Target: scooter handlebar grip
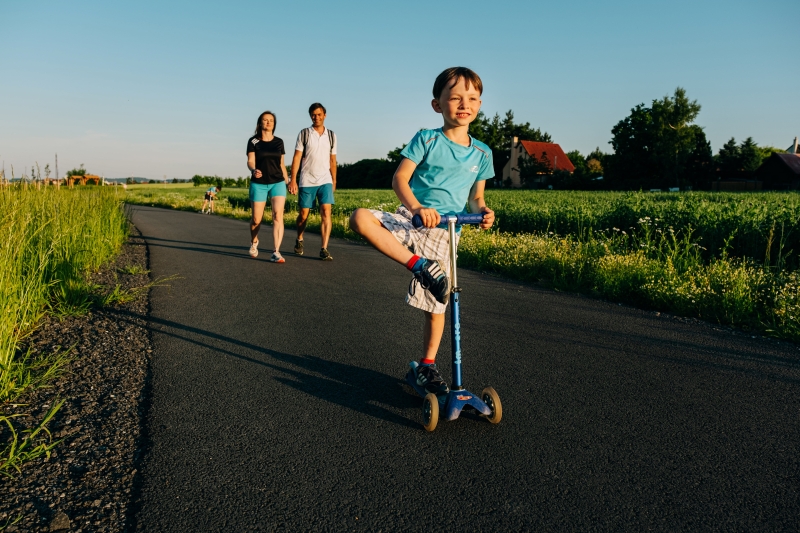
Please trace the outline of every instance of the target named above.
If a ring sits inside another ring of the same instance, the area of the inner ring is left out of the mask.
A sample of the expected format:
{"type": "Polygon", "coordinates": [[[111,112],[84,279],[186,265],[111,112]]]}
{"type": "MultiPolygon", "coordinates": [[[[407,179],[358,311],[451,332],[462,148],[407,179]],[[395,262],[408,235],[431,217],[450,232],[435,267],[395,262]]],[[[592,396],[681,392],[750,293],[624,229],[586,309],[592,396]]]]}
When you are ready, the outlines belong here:
{"type": "Polygon", "coordinates": [[[483,222],[484,213],[472,213],[470,214],[465,214],[457,215],[456,218],[457,223],[462,224],[479,224],[483,222]]]}
{"type": "MultiPolygon", "coordinates": [[[[449,220],[454,219],[459,224],[480,224],[483,220],[483,213],[471,213],[473,214],[450,215],[441,215],[441,223],[445,224],[449,222],[449,220]]],[[[424,226],[422,219],[419,215],[414,215],[412,218],[412,225],[416,228],[420,228],[424,226]]]]}

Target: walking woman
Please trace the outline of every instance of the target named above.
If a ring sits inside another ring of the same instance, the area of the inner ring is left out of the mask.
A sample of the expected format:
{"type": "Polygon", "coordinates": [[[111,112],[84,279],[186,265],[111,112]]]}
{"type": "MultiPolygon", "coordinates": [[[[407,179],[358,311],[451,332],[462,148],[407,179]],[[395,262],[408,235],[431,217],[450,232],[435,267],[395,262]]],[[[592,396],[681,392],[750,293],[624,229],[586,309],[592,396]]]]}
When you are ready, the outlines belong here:
{"type": "Polygon", "coordinates": [[[274,136],[276,117],[271,111],[265,111],[259,116],[254,136],[249,139],[247,145],[247,164],[251,174],[251,181],[249,195],[252,212],[250,228],[251,236],[250,256],[255,258],[258,254],[258,235],[267,200],[271,201],[273,220],[273,231],[274,249],[270,261],[284,264],[284,259],[280,253],[280,247],[284,233],[283,215],[287,190],[288,175],[284,163],[284,145],[282,139],[274,136]]]}

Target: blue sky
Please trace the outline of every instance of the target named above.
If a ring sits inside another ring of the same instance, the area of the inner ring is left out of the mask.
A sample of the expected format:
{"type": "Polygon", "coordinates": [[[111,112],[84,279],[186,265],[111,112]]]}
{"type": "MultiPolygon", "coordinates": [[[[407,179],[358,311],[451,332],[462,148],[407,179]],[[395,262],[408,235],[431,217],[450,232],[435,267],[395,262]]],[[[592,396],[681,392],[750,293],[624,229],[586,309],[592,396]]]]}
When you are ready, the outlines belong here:
{"type": "Polygon", "coordinates": [[[307,105],[318,100],[328,108],[327,125],[339,135],[341,163],[381,156],[410,139],[419,128],[442,125],[430,106],[432,80],[446,67],[460,65],[474,68],[484,80],[483,110],[491,115],[513,109],[516,119],[547,131],[566,150],[610,149],[610,129],[637,104],[665,96],[681,86],[703,106],[696,123],[704,127],[715,151],[731,137],[786,148],[800,132],[798,0],[738,1],[701,0],[586,2],[478,1],[444,2],[249,2],[222,3],[188,2],[19,2],[0,0],[0,158],[9,176],[12,163],[17,174],[38,161],[42,168],[58,153],[60,174],[83,163],[90,172],[112,177],[188,178],[195,174],[245,175],[245,145],[260,112],[269,108],[278,115],[277,135],[292,149],[298,130],[308,125],[307,105]]]}

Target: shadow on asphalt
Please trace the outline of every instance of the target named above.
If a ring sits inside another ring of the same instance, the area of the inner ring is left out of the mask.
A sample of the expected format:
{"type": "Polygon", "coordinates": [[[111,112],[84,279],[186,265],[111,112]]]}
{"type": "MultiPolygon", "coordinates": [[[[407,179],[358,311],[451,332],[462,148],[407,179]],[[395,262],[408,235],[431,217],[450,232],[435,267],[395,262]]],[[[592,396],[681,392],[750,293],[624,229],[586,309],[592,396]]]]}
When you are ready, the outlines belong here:
{"type": "Polygon", "coordinates": [[[396,409],[419,408],[419,399],[404,389],[405,381],[370,369],[323,359],[309,355],[294,355],[265,348],[232,338],[167,320],[139,315],[118,310],[111,310],[126,322],[129,317],[147,320],[150,332],[169,336],[234,358],[270,368],[284,374],[274,378],[278,382],[320,399],[373,417],[417,430],[421,428],[419,422],[401,416],[384,406],[396,409]],[[224,342],[265,355],[281,363],[295,367],[291,368],[238,353],[171,331],[153,328],[155,324],[224,342]]]}
{"type": "Polygon", "coordinates": [[[239,245],[235,246],[231,245],[215,244],[204,242],[197,242],[168,239],[142,235],[142,238],[147,240],[147,242],[154,241],[191,245],[218,248],[224,248],[247,251],[246,245],[239,245]]]}
{"type": "MultiPolygon", "coordinates": [[[[157,247],[205,253],[245,259],[251,261],[255,260],[270,263],[269,255],[263,255],[263,258],[253,258],[249,256],[247,247],[245,245],[235,246],[199,243],[156,238],[148,236],[143,236],[147,241],[147,245],[157,247]],[[179,244],[208,246],[203,248],[192,246],[178,246],[158,243],[150,241],[159,241],[179,244]],[[225,248],[242,251],[240,253],[235,253],[216,250],[213,248],[225,248]]],[[[293,252],[282,250],[283,254],[290,255],[293,259],[318,261],[321,259],[315,255],[296,256],[293,252]]],[[[261,253],[266,252],[266,249],[260,248],[261,253]]]]}

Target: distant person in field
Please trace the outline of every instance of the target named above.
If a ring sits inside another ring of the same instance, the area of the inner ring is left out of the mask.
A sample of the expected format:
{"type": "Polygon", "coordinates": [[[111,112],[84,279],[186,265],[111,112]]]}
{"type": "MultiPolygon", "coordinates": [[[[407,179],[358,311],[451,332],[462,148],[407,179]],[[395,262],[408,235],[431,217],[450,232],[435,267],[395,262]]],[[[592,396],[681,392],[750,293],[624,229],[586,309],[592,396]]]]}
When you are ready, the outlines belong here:
{"type": "Polygon", "coordinates": [[[443,127],[436,129],[419,131],[401,152],[402,159],[393,177],[393,188],[402,204],[395,213],[360,208],[353,212],[349,225],[382,253],[408,268],[413,276],[406,299],[407,303],[424,311],[423,352],[416,374],[417,383],[428,391],[439,395],[449,393],[449,388],[434,365],[445,324],[445,311],[450,291],[449,233],[440,223],[440,216],[464,213],[468,204],[470,213],[484,213],[481,229],[489,229],[494,221],[494,212],[486,206],[484,198],[485,180],[494,177],[492,154],[490,147],[468,135],[469,124],[475,120],[481,107],[482,81],[476,73],[463,67],[445,69],[435,80],[431,105],[443,117],[443,127]],[[417,229],[412,224],[414,214],[421,217],[425,227],[417,229]]]}
{"type": "Polygon", "coordinates": [[[280,253],[280,248],[284,234],[283,216],[287,189],[288,176],[284,163],[284,144],[282,139],[274,136],[276,117],[271,111],[265,111],[259,116],[254,136],[249,139],[247,145],[247,164],[251,174],[249,196],[251,204],[252,214],[250,225],[251,243],[249,252],[251,257],[258,257],[258,235],[267,200],[271,201],[273,221],[273,251],[270,261],[283,264],[285,260],[280,253]]]}
{"type": "Polygon", "coordinates": [[[221,187],[217,186],[211,186],[205,193],[204,197],[204,201],[201,209],[201,213],[205,214],[214,213],[214,201],[218,192],[221,191],[221,187]],[[209,206],[209,210],[205,211],[207,206],[209,206]]]}
{"type": "Polygon", "coordinates": [[[294,251],[297,255],[304,255],[303,237],[310,211],[316,200],[321,216],[321,242],[320,259],[331,262],[332,257],[327,249],[332,226],[331,212],[336,186],[336,168],[337,139],[334,132],[325,128],[326,109],[321,103],[313,103],[308,110],[313,125],[301,131],[297,139],[291,169],[291,180],[289,184],[289,193],[298,194],[299,211],[297,221],[297,236],[294,251]]]}

